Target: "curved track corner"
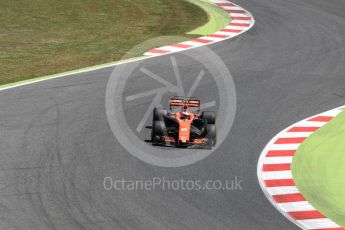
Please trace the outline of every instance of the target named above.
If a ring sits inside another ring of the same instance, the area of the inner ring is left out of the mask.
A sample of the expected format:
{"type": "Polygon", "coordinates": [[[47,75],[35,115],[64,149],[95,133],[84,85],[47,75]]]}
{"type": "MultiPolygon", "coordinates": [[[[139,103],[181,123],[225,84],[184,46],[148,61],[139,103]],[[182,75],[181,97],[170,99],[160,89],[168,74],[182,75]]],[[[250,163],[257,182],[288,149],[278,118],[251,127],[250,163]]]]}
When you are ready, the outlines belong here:
{"type": "Polygon", "coordinates": [[[285,129],[272,138],[263,150],[258,162],[257,173],[260,185],[266,197],[278,211],[291,221],[301,228],[307,230],[343,230],[343,228],[328,218],[313,207],[303,196],[295,184],[291,171],[291,166],[294,155],[300,145],[314,132],[329,122],[341,112],[344,106],[342,106],[305,119],[294,124],[285,129]]]}
{"type": "Polygon", "coordinates": [[[160,47],[149,50],[143,54],[146,56],[156,56],[164,54],[168,54],[182,51],[206,45],[215,43],[229,39],[237,36],[251,29],[255,25],[255,20],[251,13],[238,5],[234,3],[224,0],[208,0],[212,3],[223,9],[228,12],[232,20],[229,25],[218,31],[212,34],[205,36],[200,37],[192,40],[160,47]]]}

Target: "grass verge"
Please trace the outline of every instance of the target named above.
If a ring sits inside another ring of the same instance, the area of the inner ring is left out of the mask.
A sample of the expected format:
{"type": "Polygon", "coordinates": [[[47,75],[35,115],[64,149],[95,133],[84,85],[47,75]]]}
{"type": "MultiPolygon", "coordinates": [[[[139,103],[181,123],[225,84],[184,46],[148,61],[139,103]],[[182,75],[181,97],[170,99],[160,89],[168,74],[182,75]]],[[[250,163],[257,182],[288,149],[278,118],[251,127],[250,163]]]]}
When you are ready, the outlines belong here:
{"type": "Polygon", "coordinates": [[[297,186],[308,201],[318,210],[341,226],[345,227],[345,145],[345,112],[342,112],[330,122],[314,133],[299,147],[293,159],[292,170],[293,176],[297,186]]]}
{"type": "MultiPolygon", "coordinates": [[[[0,84],[15,82],[37,77],[119,60],[126,52],[137,44],[154,37],[169,35],[183,36],[187,39],[196,35],[186,35],[185,33],[201,26],[208,22],[208,17],[204,10],[193,4],[184,0],[133,0],[129,1],[117,0],[105,0],[101,1],[93,0],[34,0],[30,1],[22,0],[15,1],[11,0],[1,0],[0,5],[0,84]]],[[[141,55],[143,51],[139,51],[132,57],[141,55]]],[[[163,39],[162,44],[167,43],[163,39]]]]}
{"type": "Polygon", "coordinates": [[[195,30],[188,32],[188,34],[194,34],[207,35],[219,30],[227,26],[231,20],[230,14],[206,0],[187,0],[189,1],[205,10],[208,13],[209,17],[209,21],[204,25],[195,29],[195,30]]]}

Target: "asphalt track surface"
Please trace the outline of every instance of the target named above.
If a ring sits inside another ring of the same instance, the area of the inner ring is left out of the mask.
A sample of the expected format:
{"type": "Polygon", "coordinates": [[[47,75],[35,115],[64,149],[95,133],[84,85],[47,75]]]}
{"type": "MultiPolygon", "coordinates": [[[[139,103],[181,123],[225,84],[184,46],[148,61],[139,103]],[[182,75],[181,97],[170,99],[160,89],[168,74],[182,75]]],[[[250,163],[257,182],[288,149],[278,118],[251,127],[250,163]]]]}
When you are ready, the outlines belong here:
{"type": "MultiPolygon", "coordinates": [[[[256,25],[252,30],[234,39],[209,46],[223,59],[234,77],[237,94],[237,112],[233,127],[222,146],[209,157],[192,165],[178,168],[163,168],[146,164],[127,153],[114,139],[106,119],[104,102],[106,85],[113,68],[107,68],[7,90],[0,92],[0,140],[1,144],[0,159],[1,171],[0,178],[0,229],[182,229],[263,229],[298,229],[271,206],[259,187],[256,174],[257,161],[264,146],[275,134],[287,126],[308,116],[345,104],[345,0],[247,0],[249,1],[234,1],[249,10],[256,18],[256,25]],[[154,177],[205,179],[227,179],[236,176],[242,179],[243,191],[133,191],[129,192],[105,191],[103,187],[104,176],[132,179],[148,179],[154,177]]],[[[156,73],[163,75],[166,68],[163,58],[150,59],[150,69],[156,73]]],[[[186,61],[180,70],[183,77],[195,73],[195,66],[186,61]]],[[[138,92],[138,88],[134,90],[128,94],[138,92]]],[[[141,117],[138,113],[132,119],[141,117]]],[[[174,55],[179,62],[179,55],[174,55]]]]}

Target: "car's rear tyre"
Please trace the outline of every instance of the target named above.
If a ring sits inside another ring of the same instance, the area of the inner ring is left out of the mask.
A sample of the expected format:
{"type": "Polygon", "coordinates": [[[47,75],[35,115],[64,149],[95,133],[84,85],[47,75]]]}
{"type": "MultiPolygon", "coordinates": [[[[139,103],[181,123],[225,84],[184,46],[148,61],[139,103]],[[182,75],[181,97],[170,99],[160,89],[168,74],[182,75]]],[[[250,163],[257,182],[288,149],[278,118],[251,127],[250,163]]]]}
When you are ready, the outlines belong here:
{"type": "Polygon", "coordinates": [[[211,111],[204,111],[203,113],[202,111],[201,118],[202,118],[206,120],[207,122],[207,124],[215,124],[216,120],[216,116],[215,112],[211,111]]]}
{"type": "Polygon", "coordinates": [[[161,137],[162,136],[166,135],[167,132],[165,123],[162,121],[153,121],[152,129],[151,134],[151,138],[152,142],[157,142],[157,138],[161,137]]]}
{"type": "Polygon", "coordinates": [[[167,114],[168,113],[167,110],[158,108],[154,108],[153,113],[153,121],[163,121],[164,118],[167,114]]]}
{"type": "Polygon", "coordinates": [[[217,141],[217,137],[216,126],[213,124],[210,124],[206,125],[204,132],[204,137],[208,139],[207,142],[210,146],[215,146],[217,141]]]}

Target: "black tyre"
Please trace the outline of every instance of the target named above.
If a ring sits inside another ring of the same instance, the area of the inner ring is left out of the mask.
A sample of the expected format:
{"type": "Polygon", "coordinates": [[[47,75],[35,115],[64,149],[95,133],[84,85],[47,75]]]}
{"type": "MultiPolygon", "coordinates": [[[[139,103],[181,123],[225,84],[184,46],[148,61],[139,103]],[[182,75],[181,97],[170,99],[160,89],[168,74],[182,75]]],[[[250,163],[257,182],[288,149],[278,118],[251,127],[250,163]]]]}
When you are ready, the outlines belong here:
{"type": "Polygon", "coordinates": [[[158,108],[154,108],[153,113],[153,122],[156,121],[163,121],[164,118],[167,114],[167,110],[158,108]]]}
{"type": "Polygon", "coordinates": [[[210,124],[206,125],[206,126],[204,130],[204,137],[208,139],[208,144],[212,146],[215,146],[216,144],[217,139],[216,126],[213,124],[210,124]]]}
{"type": "Polygon", "coordinates": [[[215,124],[216,120],[216,116],[215,112],[209,111],[204,111],[203,113],[202,111],[201,117],[206,120],[208,124],[215,124]]]}
{"type": "Polygon", "coordinates": [[[166,135],[167,131],[166,130],[166,126],[164,122],[162,121],[154,121],[152,126],[151,137],[152,142],[156,142],[157,137],[163,136],[166,135]]]}

